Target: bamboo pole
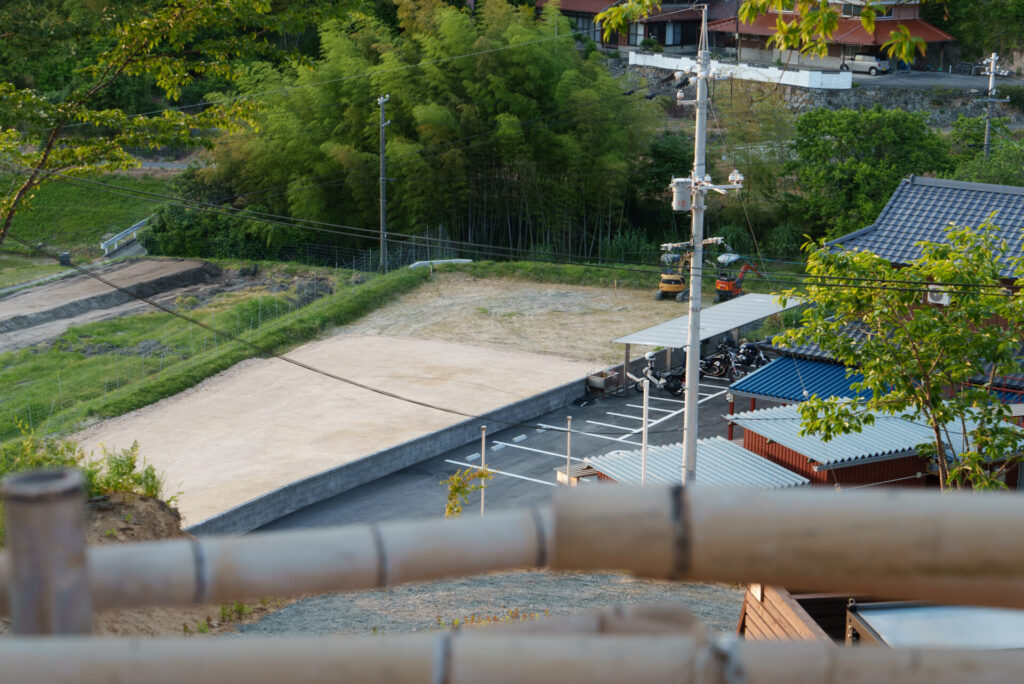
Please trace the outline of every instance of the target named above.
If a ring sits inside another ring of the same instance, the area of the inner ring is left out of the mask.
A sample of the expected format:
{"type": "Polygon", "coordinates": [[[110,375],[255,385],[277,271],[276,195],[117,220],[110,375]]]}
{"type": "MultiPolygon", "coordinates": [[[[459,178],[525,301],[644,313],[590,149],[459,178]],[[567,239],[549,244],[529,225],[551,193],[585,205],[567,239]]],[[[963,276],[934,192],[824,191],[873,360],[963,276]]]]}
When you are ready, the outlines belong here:
{"type": "Polygon", "coordinates": [[[1013,651],[908,650],[877,648],[840,648],[829,642],[743,642],[734,638],[707,639],[682,635],[584,635],[516,634],[484,628],[451,632],[363,637],[267,638],[202,640],[166,639],[11,638],[0,641],[0,684],[38,684],[68,680],[80,684],[139,681],[149,684],[281,684],[321,684],[342,681],[413,684],[619,684],[630,681],[663,684],[822,684],[865,682],[876,684],[991,684],[1018,681],[1024,665],[1024,653],[1013,651]]]}
{"type": "Polygon", "coordinates": [[[1008,494],[945,494],[908,490],[837,493],[829,489],[807,488],[791,491],[712,488],[664,490],[653,496],[638,488],[610,487],[601,491],[585,490],[555,497],[551,568],[577,571],[618,569],[658,578],[797,586],[806,591],[846,591],[880,597],[929,600],[934,602],[1024,608],[1024,544],[1006,544],[1007,539],[1024,539],[1024,497],[1008,494]]]}
{"type": "Polygon", "coordinates": [[[85,517],[84,480],[80,471],[69,469],[56,469],[13,474],[4,479],[0,489],[3,498],[8,554],[2,567],[6,571],[5,594],[9,602],[13,631],[17,634],[88,634],[92,626],[92,606],[87,576],[84,534],[85,517]]]}
{"type": "MultiPolygon", "coordinates": [[[[806,591],[841,591],[889,598],[1024,608],[1024,545],[1006,541],[1024,538],[1024,497],[1007,494],[945,494],[907,490],[841,492],[814,488],[770,491],[609,486],[557,489],[553,516],[541,510],[496,511],[484,518],[437,519],[231,537],[95,547],[87,551],[91,595],[97,608],[218,602],[258,596],[365,589],[490,571],[546,566],[561,570],[622,570],[649,577],[797,586],[806,591]]],[[[0,572],[9,565],[9,556],[0,554],[0,572]]],[[[6,584],[13,571],[7,570],[0,578],[6,584]]]]}

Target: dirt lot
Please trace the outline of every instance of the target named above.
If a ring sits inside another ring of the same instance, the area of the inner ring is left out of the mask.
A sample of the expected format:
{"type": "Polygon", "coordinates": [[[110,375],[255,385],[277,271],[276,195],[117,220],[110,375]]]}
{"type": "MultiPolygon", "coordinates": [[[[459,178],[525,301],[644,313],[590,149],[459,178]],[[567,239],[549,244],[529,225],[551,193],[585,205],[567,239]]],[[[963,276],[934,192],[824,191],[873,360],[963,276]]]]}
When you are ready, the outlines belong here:
{"type": "MultiPolygon", "coordinates": [[[[649,292],[549,285],[507,280],[478,280],[459,274],[441,274],[419,290],[320,341],[297,348],[289,355],[309,364],[389,392],[473,414],[484,412],[574,379],[615,362],[622,352],[612,338],[680,313],[682,307],[674,302],[655,302],[649,292]]],[[[244,362],[186,392],[130,414],[98,424],[75,436],[87,449],[127,447],[137,439],[147,460],[166,475],[167,490],[182,492],[179,502],[187,524],[195,523],[280,486],[462,420],[462,416],[432,410],[362,390],[278,361],[256,359],[244,362]]]]}
{"type": "Polygon", "coordinates": [[[655,301],[652,296],[656,285],[644,291],[546,284],[506,279],[476,279],[462,273],[435,274],[432,281],[414,292],[347,327],[346,332],[373,335],[394,335],[501,347],[552,355],[588,364],[595,369],[622,362],[623,346],[610,342],[615,338],[687,313],[686,306],[673,300],[655,301]]]}

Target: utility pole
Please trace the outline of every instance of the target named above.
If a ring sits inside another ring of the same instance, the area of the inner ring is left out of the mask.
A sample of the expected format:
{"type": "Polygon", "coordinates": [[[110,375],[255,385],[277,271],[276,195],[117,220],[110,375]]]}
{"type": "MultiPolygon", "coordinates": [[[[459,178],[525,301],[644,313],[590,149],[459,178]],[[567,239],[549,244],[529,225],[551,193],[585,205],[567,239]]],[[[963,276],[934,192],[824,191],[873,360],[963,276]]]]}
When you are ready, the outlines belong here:
{"type": "Polygon", "coordinates": [[[986,121],[984,141],[984,157],[988,158],[990,151],[992,107],[993,102],[1008,102],[1008,98],[1000,100],[995,98],[996,93],[995,86],[995,77],[997,69],[998,59],[998,55],[994,52],[983,62],[988,64],[989,84],[988,93],[988,97],[983,101],[987,103],[986,114],[986,121]]]}
{"type": "Polygon", "coordinates": [[[385,120],[385,105],[389,100],[389,95],[385,94],[377,99],[380,112],[379,148],[380,164],[380,252],[379,271],[383,273],[388,271],[387,248],[386,215],[386,181],[385,129],[391,122],[385,120]]]}
{"type": "Polygon", "coordinates": [[[673,191],[673,211],[692,210],[692,240],[688,332],[686,359],[682,485],[687,486],[696,483],[696,446],[698,429],[701,289],[702,285],[704,200],[708,189],[723,193],[728,189],[738,189],[742,187],[743,176],[735,169],[729,176],[730,185],[714,186],[705,169],[705,146],[710,60],[707,33],[707,5],[703,5],[698,53],[694,167],[690,178],[673,178],[671,187],[673,191]],[[685,193],[689,190],[690,202],[686,202],[685,193]]]}

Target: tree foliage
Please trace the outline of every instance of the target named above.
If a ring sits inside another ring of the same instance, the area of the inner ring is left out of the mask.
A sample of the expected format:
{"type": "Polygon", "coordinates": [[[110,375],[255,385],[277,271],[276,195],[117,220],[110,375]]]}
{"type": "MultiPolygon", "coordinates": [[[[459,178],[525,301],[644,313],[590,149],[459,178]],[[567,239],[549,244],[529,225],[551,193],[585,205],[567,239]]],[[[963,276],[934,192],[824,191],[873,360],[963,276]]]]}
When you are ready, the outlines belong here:
{"type": "Polygon", "coordinates": [[[446,497],[445,518],[460,517],[463,505],[468,502],[469,495],[486,487],[486,483],[493,478],[493,472],[485,468],[477,469],[468,469],[464,470],[458,470],[445,480],[439,483],[446,488],[446,497]]]}
{"type": "Polygon", "coordinates": [[[965,58],[980,59],[994,51],[1004,56],[1013,51],[1024,49],[1024,34],[1020,29],[1024,24],[1024,0],[986,0],[971,2],[930,2],[922,5],[922,16],[950,33],[961,47],[965,58]]]}
{"type": "Polygon", "coordinates": [[[279,3],[275,8],[266,0],[145,0],[141,2],[84,3],[41,0],[39,2],[0,2],[0,138],[0,164],[19,175],[14,188],[0,199],[0,244],[7,236],[15,213],[26,208],[36,188],[53,178],[124,169],[138,164],[129,151],[134,148],[209,143],[209,139],[196,131],[231,130],[250,117],[255,107],[249,100],[224,100],[189,109],[165,109],[151,115],[138,115],[123,106],[124,92],[144,82],[174,101],[197,82],[228,82],[237,75],[238,60],[265,54],[276,47],[270,39],[280,31],[315,18],[310,13],[319,3],[279,3]]]}
{"type": "Polygon", "coordinates": [[[527,249],[537,245],[579,253],[592,250],[620,228],[634,166],[648,145],[657,106],[638,96],[623,96],[624,85],[610,76],[600,55],[582,56],[567,21],[553,5],[540,12],[495,0],[479,3],[475,15],[438,2],[398,2],[399,33],[369,14],[351,13],[346,19],[327,22],[321,28],[322,57],[310,67],[289,72],[261,63],[250,68],[243,83],[245,93],[272,92],[253,132],[224,138],[215,152],[216,164],[203,174],[207,182],[229,188],[233,209],[257,210],[373,230],[378,220],[378,97],[387,94],[388,225],[392,233],[427,234],[527,249]]]}
{"type": "Polygon", "coordinates": [[[896,110],[885,110],[877,106],[869,110],[815,110],[805,113],[797,120],[794,141],[795,160],[791,163],[801,187],[798,205],[804,219],[816,234],[840,235],[869,225],[877,216],[902,178],[909,174],[924,174],[948,170],[950,163],[947,145],[943,139],[928,127],[923,114],[896,110]]]}
{"type": "Polygon", "coordinates": [[[869,390],[873,396],[865,401],[813,397],[799,406],[805,431],[826,438],[857,431],[873,422],[875,413],[899,416],[929,425],[935,440],[919,447],[919,454],[932,457],[944,486],[1003,487],[999,479],[1018,459],[1024,446],[1024,431],[1009,422],[1009,409],[992,394],[1001,377],[1018,373],[1024,332],[1024,296],[1003,287],[1001,270],[1009,265],[1019,278],[1024,272],[1020,259],[1008,259],[991,222],[975,228],[949,228],[945,242],[920,244],[921,257],[900,268],[868,252],[836,251],[822,247],[809,253],[807,269],[809,284],[805,292],[786,292],[812,304],[802,314],[801,325],[774,339],[778,345],[817,344],[839,362],[862,374],[864,381],[852,384],[853,390],[869,390]],[[923,296],[931,283],[949,294],[949,306],[923,305],[923,296]],[[860,287],[866,282],[885,282],[886,288],[860,287]],[[846,333],[850,326],[863,334],[857,338],[846,333]],[[960,454],[950,453],[950,445],[960,454]]]}

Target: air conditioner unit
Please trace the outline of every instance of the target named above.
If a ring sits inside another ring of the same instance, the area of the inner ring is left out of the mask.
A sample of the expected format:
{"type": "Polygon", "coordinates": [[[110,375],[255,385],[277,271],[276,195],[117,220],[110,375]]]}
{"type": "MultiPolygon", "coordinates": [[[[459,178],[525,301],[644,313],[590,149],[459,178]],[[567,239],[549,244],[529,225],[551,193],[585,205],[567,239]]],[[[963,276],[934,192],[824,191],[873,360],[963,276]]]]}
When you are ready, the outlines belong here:
{"type": "Polygon", "coordinates": [[[934,285],[930,285],[925,296],[925,303],[928,304],[940,306],[949,306],[950,302],[949,294],[942,287],[934,285]]]}

